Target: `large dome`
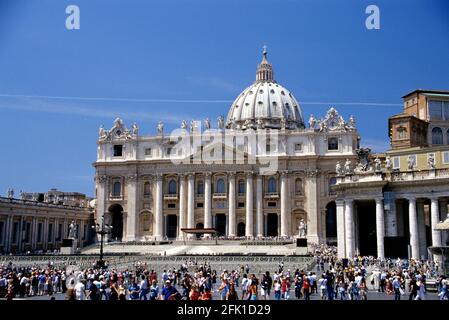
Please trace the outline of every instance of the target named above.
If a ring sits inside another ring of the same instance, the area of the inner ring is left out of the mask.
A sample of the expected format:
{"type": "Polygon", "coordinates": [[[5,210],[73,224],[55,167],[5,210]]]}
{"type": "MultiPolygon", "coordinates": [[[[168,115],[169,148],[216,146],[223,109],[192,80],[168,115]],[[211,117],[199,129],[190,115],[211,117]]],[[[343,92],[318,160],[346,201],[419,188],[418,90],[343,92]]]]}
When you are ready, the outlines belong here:
{"type": "Polygon", "coordinates": [[[227,128],[240,129],[244,130],[251,128],[276,128],[297,129],[304,128],[304,122],[301,109],[297,101],[289,90],[280,85],[274,80],[272,66],[266,59],[267,51],[264,49],[262,61],[257,68],[256,81],[239,95],[232,104],[229,111],[226,122],[227,128]]]}

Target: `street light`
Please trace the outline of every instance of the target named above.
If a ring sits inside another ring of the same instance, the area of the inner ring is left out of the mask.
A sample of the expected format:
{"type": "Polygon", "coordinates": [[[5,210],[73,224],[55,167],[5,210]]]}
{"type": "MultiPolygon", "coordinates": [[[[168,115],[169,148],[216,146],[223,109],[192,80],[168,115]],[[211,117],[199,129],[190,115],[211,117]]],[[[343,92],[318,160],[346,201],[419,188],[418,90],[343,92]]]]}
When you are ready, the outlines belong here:
{"type": "Polygon", "coordinates": [[[104,223],[104,217],[102,217],[101,225],[100,226],[97,222],[95,225],[92,225],[92,229],[98,234],[100,234],[100,257],[97,263],[97,267],[102,268],[106,265],[105,264],[103,258],[103,249],[104,235],[111,233],[113,227],[104,223]]]}

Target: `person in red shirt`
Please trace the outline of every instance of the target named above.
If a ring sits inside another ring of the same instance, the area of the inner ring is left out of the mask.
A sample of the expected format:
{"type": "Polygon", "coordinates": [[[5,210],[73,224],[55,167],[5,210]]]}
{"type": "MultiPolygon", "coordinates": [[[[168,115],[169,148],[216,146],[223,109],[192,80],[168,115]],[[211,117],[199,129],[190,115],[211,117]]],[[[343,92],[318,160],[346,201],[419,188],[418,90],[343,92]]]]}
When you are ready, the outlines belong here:
{"type": "Polygon", "coordinates": [[[212,300],[212,296],[209,288],[206,287],[204,293],[202,295],[199,299],[200,300],[212,300]]]}
{"type": "Polygon", "coordinates": [[[309,280],[307,276],[304,276],[303,285],[304,300],[310,300],[310,284],[309,280]]]}

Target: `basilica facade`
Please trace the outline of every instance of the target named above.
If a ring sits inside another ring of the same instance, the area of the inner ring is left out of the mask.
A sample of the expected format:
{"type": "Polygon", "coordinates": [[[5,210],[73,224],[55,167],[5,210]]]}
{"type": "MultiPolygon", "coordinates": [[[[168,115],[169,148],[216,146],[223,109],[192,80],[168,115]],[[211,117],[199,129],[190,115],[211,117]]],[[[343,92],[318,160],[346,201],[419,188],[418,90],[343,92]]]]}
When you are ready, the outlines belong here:
{"type": "Polygon", "coordinates": [[[97,159],[94,165],[96,172],[96,218],[113,226],[110,238],[125,241],[135,241],[173,239],[184,239],[183,229],[214,228],[219,236],[230,239],[242,238],[253,239],[269,237],[292,238],[300,233],[311,243],[337,243],[335,192],[332,187],[337,181],[335,164],[338,160],[347,167],[353,166],[357,158],[356,151],[359,147],[359,138],[354,117],[345,120],[334,107],[320,117],[312,115],[305,120],[300,106],[293,94],[275,80],[273,69],[265,51],[257,69],[255,82],[241,92],[230,106],[227,117],[218,117],[215,128],[208,119],[201,121],[182,121],[180,128],[170,132],[165,131],[164,124],[160,121],[153,135],[140,135],[137,123],[127,128],[122,119],[116,119],[110,129],[100,128],[97,144],[97,159]]]}

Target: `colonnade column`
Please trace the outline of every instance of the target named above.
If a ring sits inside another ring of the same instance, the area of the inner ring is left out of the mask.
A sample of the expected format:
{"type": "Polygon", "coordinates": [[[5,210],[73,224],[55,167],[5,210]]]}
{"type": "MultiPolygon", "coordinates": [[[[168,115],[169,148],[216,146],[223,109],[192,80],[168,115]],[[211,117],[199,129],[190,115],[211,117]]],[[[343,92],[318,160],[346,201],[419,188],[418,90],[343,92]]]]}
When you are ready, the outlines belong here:
{"type": "Polygon", "coordinates": [[[228,236],[232,237],[236,236],[236,222],[235,201],[235,173],[233,172],[229,172],[228,175],[229,186],[228,191],[229,206],[228,227],[228,236]]]}
{"type": "Polygon", "coordinates": [[[127,204],[126,225],[126,241],[132,241],[136,240],[137,228],[136,229],[137,223],[137,201],[138,203],[137,196],[137,174],[133,174],[126,177],[127,204]]]}
{"type": "Polygon", "coordinates": [[[382,198],[377,198],[375,199],[376,203],[376,227],[377,249],[377,257],[383,260],[385,257],[384,244],[385,230],[384,211],[383,202],[382,198]]]}
{"type": "Polygon", "coordinates": [[[247,172],[246,175],[246,215],[245,234],[247,238],[253,238],[254,234],[253,232],[254,228],[253,223],[253,173],[251,172],[247,172]]]}
{"type": "MultiPolygon", "coordinates": [[[[193,228],[195,227],[194,222],[194,203],[195,199],[194,192],[194,188],[195,174],[190,172],[187,176],[188,183],[187,206],[187,228],[193,228]]],[[[188,237],[189,239],[194,238],[194,234],[189,234],[188,237]]]]}
{"type": "Polygon", "coordinates": [[[156,177],[156,186],[155,219],[155,230],[154,235],[157,240],[161,240],[162,238],[163,221],[162,212],[163,201],[162,196],[163,179],[163,175],[159,173],[156,177]]]}
{"type": "Polygon", "coordinates": [[[418,229],[417,217],[416,208],[416,198],[410,197],[412,198],[408,198],[409,204],[409,222],[410,238],[411,254],[411,258],[415,259],[419,259],[419,250],[418,229]]]}
{"type": "Polygon", "coordinates": [[[211,205],[211,173],[206,171],[205,175],[204,184],[204,228],[211,228],[212,226],[211,205]]]}
{"type": "Polygon", "coordinates": [[[336,200],[336,213],[337,235],[337,252],[338,258],[342,258],[346,257],[345,246],[345,234],[344,213],[344,200],[338,199],[340,200],[336,200]]]}
{"type": "Polygon", "coordinates": [[[178,232],[178,239],[183,239],[183,233],[181,229],[186,227],[186,196],[186,186],[185,175],[180,173],[179,178],[179,211],[178,232]]]}
{"type": "Polygon", "coordinates": [[[257,237],[263,237],[264,233],[263,227],[264,227],[263,206],[262,184],[262,176],[258,175],[257,174],[256,181],[256,209],[257,237]]]}
{"type": "Polygon", "coordinates": [[[431,198],[431,222],[432,242],[432,246],[441,246],[442,243],[441,238],[441,233],[439,230],[435,230],[436,225],[440,220],[438,198],[431,198]]]}
{"type": "Polygon", "coordinates": [[[280,190],[281,196],[281,237],[286,237],[290,235],[289,228],[290,227],[288,221],[289,223],[288,214],[289,214],[288,209],[288,200],[287,171],[286,173],[285,171],[281,173],[281,186],[280,190]]]}
{"type": "Polygon", "coordinates": [[[351,199],[346,199],[345,202],[345,224],[346,246],[346,256],[349,258],[353,258],[354,254],[355,245],[354,230],[354,219],[353,204],[353,200],[351,199]]]}

